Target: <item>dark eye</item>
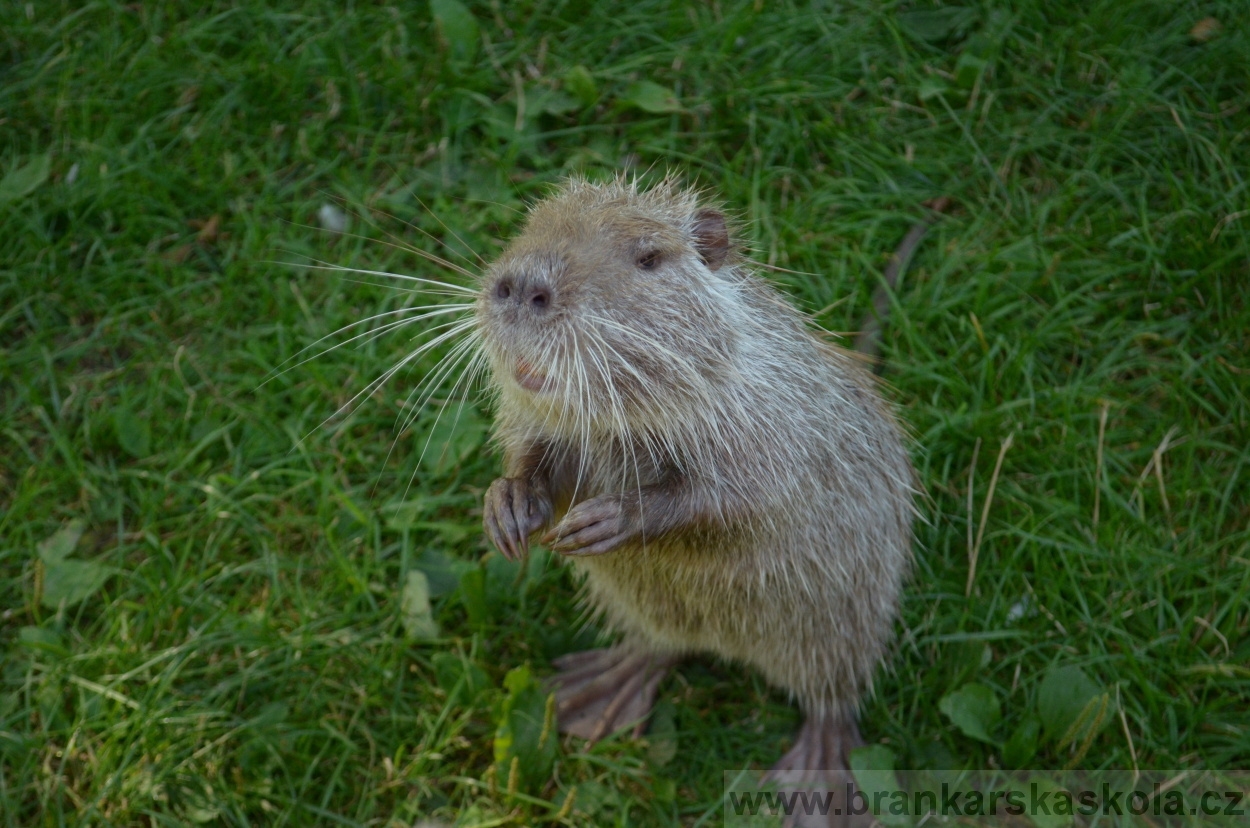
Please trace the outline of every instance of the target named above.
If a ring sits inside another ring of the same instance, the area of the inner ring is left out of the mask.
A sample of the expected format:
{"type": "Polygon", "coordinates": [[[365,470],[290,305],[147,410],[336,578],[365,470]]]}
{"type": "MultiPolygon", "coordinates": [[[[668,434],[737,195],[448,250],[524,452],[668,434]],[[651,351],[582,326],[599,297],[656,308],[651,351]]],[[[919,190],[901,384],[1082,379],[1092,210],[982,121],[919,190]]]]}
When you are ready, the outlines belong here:
{"type": "Polygon", "coordinates": [[[637,266],[643,269],[653,269],[659,262],[660,257],[658,252],[651,251],[642,255],[637,259],[637,266]]]}

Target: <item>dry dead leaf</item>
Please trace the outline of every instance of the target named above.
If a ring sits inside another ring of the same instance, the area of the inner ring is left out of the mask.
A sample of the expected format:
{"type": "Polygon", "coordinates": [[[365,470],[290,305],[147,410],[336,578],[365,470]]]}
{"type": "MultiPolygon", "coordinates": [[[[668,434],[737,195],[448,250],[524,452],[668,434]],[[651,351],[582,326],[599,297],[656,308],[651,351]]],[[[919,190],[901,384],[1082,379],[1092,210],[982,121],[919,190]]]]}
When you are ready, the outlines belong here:
{"type": "Polygon", "coordinates": [[[221,218],[219,214],[215,214],[205,221],[193,222],[193,226],[198,225],[199,229],[197,236],[197,241],[201,244],[211,244],[218,240],[221,218]]]}
{"type": "Polygon", "coordinates": [[[175,264],[182,264],[188,259],[194,247],[190,242],[169,250],[162,254],[162,258],[175,264]]]}
{"type": "Polygon", "coordinates": [[[1190,37],[1195,41],[1199,43],[1203,43],[1212,39],[1220,32],[1222,25],[1219,20],[1213,17],[1207,17],[1197,22],[1191,29],[1189,33],[1190,37]]]}
{"type": "Polygon", "coordinates": [[[341,111],[341,106],[342,100],[336,84],[332,79],[327,79],[325,86],[325,92],[328,105],[328,110],[327,119],[332,120],[337,119],[341,111]]]}

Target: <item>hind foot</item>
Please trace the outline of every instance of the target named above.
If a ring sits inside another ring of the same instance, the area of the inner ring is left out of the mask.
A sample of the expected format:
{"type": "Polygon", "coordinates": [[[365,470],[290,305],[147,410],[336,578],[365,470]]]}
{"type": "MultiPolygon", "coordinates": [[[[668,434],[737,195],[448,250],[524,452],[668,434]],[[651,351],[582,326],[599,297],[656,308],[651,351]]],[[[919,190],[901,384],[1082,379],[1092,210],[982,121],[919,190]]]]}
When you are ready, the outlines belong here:
{"type": "Polygon", "coordinates": [[[860,793],[849,768],[849,754],[851,750],[864,744],[852,715],[825,715],[806,717],[792,747],[763,778],[763,783],[775,785],[780,792],[799,795],[797,801],[809,803],[812,807],[793,809],[783,824],[789,828],[866,828],[880,824],[867,811],[867,803],[860,793]]]}
{"type": "Polygon", "coordinates": [[[635,725],[633,736],[640,737],[653,704],[658,686],[670,667],[678,660],[676,656],[663,656],[617,647],[568,654],[552,662],[561,671],[549,680],[548,686],[555,691],[557,722],[560,731],[585,738],[592,743],[631,724],[635,725]]]}

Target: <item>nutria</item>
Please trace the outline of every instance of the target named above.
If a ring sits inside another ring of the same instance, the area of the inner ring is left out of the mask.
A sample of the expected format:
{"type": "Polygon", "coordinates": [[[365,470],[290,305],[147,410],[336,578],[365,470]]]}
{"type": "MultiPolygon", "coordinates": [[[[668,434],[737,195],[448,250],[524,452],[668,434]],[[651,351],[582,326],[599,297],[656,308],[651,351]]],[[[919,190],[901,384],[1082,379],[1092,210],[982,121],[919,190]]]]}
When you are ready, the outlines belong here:
{"type": "Polygon", "coordinates": [[[648,189],[621,178],[603,185],[576,178],[530,209],[523,230],[485,272],[475,304],[476,326],[497,400],[494,436],[504,455],[504,472],[485,496],[484,528],[492,543],[509,559],[524,556],[534,536],[573,563],[593,615],[620,639],[616,646],[562,657],[554,680],[560,729],[593,740],[644,719],[666,670],[686,654],[709,653],[753,667],[795,699],[807,717],[792,749],[774,767],[775,778],[810,768],[844,773],[849,749],[859,744],[855,709],[888,645],[912,542],[914,476],[899,428],[862,360],[822,339],[783,295],[755,274],[732,242],[724,213],[670,178],[648,189]]]}

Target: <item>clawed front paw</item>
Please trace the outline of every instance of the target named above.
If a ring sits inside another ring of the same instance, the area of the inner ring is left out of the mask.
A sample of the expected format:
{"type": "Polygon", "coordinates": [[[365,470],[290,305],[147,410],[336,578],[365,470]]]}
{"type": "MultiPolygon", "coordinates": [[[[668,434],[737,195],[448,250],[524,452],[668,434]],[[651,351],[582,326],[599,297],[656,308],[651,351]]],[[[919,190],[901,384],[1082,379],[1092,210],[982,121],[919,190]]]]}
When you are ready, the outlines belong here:
{"type": "Polygon", "coordinates": [[[542,538],[542,542],[551,549],[562,554],[579,556],[603,554],[620,546],[637,534],[637,522],[631,510],[617,496],[601,496],[577,504],[570,509],[562,521],[542,538]]]}
{"type": "Polygon", "coordinates": [[[484,529],[494,546],[509,560],[517,560],[528,554],[529,536],[551,521],[553,512],[552,503],[545,487],[537,483],[519,478],[499,478],[492,483],[486,494],[484,504],[484,529]]]}

